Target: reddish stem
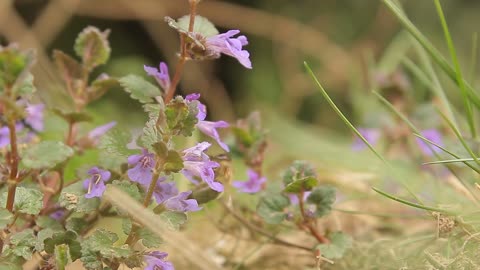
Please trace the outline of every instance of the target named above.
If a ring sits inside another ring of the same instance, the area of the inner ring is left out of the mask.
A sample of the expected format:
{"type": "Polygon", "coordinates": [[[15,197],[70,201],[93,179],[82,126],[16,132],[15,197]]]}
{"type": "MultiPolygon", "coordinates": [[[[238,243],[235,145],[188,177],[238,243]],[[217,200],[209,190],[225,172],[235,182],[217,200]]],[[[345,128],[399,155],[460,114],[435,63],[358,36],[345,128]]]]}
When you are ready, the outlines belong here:
{"type": "MultiPolygon", "coordinates": [[[[180,43],[181,53],[180,58],[177,64],[173,79],[168,90],[166,94],[167,94],[165,98],[165,103],[168,103],[173,98],[176,91],[177,86],[180,80],[183,73],[185,63],[187,59],[187,50],[186,35],[181,33],[180,39],[180,43]]],[[[196,9],[197,1],[190,1],[190,16],[189,27],[188,31],[193,32],[196,13],[196,9]]]]}
{"type": "Polygon", "coordinates": [[[323,243],[328,243],[329,241],[325,236],[321,235],[311,222],[311,218],[307,217],[306,213],[305,212],[303,199],[304,195],[304,191],[300,191],[302,192],[298,195],[299,205],[299,206],[304,223],[305,227],[309,230],[310,234],[316,238],[318,242],[323,243]]]}
{"type": "Polygon", "coordinates": [[[15,197],[16,190],[18,179],[18,168],[20,157],[19,159],[17,144],[15,121],[14,119],[10,119],[8,122],[11,149],[9,165],[10,163],[10,173],[8,182],[9,186],[8,189],[8,193],[6,205],[6,209],[13,213],[13,208],[15,197]]]}

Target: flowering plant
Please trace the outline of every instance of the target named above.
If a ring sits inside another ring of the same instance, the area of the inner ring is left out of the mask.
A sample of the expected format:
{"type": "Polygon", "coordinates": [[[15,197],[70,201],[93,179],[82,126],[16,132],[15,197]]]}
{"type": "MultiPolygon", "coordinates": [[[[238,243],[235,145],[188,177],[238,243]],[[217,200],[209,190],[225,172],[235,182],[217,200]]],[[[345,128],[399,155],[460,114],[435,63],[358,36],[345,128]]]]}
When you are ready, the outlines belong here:
{"type": "MultiPolygon", "coordinates": [[[[190,213],[203,211],[209,201],[217,201],[239,221],[255,233],[272,239],[274,243],[307,251],[319,261],[323,258],[338,259],[350,245],[350,238],[340,232],[325,233],[317,227],[318,219],[328,214],[335,199],[335,192],[332,187],[320,186],[314,169],[305,161],[294,162],[284,173],[282,186],[270,185],[263,171],[263,161],[267,143],[266,134],[256,113],[233,125],[223,121],[207,121],[207,107],[200,101],[200,94],[176,95],[176,90],[186,61],[218,58],[222,54],[233,57],[247,69],[253,68],[248,53],[243,47],[248,44],[247,38],[234,29],[221,34],[206,18],[196,15],[197,1],[190,0],[190,14],[177,20],[166,18],[167,23],[178,32],[181,41],[179,59],[172,77],[166,63],[161,62],[158,67],[144,66],[145,74],[155,78],[157,86],[136,75],[116,78],[103,74],[92,80],[91,75],[94,69],[108,61],[111,51],[108,40],[109,31],[101,31],[94,27],[87,27],[76,38],[74,49],[79,60],[60,51],[54,51],[53,58],[62,79],[69,106],[42,103],[37,95],[31,71],[35,58],[31,51],[21,51],[14,45],[0,48],[0,104],[1,122],[0,133],[1,165],[0,228],[1,269],[20,269],[22,264],[39,256],[40,269],[61,269],[78,260],[88,269],[118,269],[122,266],[150,269],[174,269],[174,264],[168,260],[168,254],[162,250],[162,241],[169,242],[170,230],[180,230],[190,213]],[[106,123],[87,131],[81,123],[92,120],[85,107],[118,84],[134,99],[142,105],[148,119],[138,137],[117,127],[115,122],[106,123]],[[298,230],[307,232],[312,238],[312,245],[302,245],[280,239],[261,227],[278,225],[282,223],[291,225],[298,230]],[[48,140],[42,135],[45,130],[44,116],[53,113],[64,120],[66,126],[64,140],[48,140]],[[80,174],[72,178],[65,173],[74,158],[89,150],[99,151],[99,157],[96,164],[75,168],[80,174]],[[260,195],[258,205],[242,214],[237,213],[237,201],[231,197],[232,187],[243,193],[260,195]],[[230,185],[229,153],[231,149],[247,166],[248,179],[235,181],[230,185]],[[186,145],[179,144],[177,138],[191,137],[198,131],[212,139],[215,145],[222,149],[223,155],[213,156],[208,153],[212,143],[202,140],[186,145]],[[98,221],[111,215],[123,221],[123,234],[98,227],[98,221]],[[236,141],[229,145],[220,136],[220,129],[230,129],[236,141]],[[262,218],[261,225],[252,223],[257,218],[262,218]]],[[[222,268],[217,263],[207,260],[203,263],[210,269],[222,268]]],[[[200,250],[190,252],[201,254],[200,250]]]]}

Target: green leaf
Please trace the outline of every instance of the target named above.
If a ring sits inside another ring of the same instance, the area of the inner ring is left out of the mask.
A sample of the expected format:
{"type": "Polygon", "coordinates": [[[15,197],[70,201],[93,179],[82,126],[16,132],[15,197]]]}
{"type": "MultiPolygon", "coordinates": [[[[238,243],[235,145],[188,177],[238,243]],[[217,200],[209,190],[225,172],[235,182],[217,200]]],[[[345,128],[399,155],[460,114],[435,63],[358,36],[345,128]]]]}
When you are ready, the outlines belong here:
{"type": "Polygon", "coordinates": [[[132,138],[131,134],[118,128],[113,128],[106,134],[102,137],[99,146],[99,148],[110,154],[125,157],[135,154],[136,150],[128,149],[126,145],[131,142],[132,138]]]}
{"type": "Polygon", "coordinates": [[[129,195],[134,199],[138,201],[142,200],[142,196],[139,189],[137,185],[130,181],[124,180],[115,180],[112,182],[112,186],[113,185],[120,189],[129,195]]]}
{"type": "Polygon", "coordinates": [[[74,150],[63,143],[59,141],[43,141],[26,149],[23,155],[22,161],[24,165],[28,168],[34,169],[47,168],[52,168],[56,165],[64,161],[74,154],[74,150]]]}
{"type": "Polygon", "coordinates": [[[335,232],[330,235],[330,243],[326,244],[321,244],[316,247],[321,253],[322,256],[329,259],[338,259],[342,258],[344,254],[352,245],[352,240],[350,236],[345,234],[341,232],[335,232]]]}
{"type": "Polygon", "coordinates": [[[102,32],[98,29],[94,27],[90,26],[84,29],[78,36],[75,42],[74,49],[77,55],[81,58],[84,65],[88,70],[90,70],[99,65],[104,64],[107,62],[110,56],[111,50],[108,40],[109,30],[102,32]]]}
{"type": "Polygon", "coordinates": [[[27,229],[12,235],[10,239],[9,251],[16,256],[22,257],[27,260],[31,259],[33,251],[33,247],[34,247],[37,241],[32,229],[27,229]]]}
{"type": "Polygon", "coordinates": [[[35,55],[33,51],[29,51],[23,52],[19,50],[18,46],[14,45],[11,45],[6,47],[0,47],[0,89],[4,89],[5,86],[9,87],[13,87],[14,89],[18,89],[18,85],[22,85],[26,78],[30,74],[29,70],[31,67],[35,59],[35,55]]]}
{"type": "Polygon", "coordinates": [[[159,217],[166,223],[167,227],[173,230],[179,230],[180,226],[184,224],[187,220],[187,216],[186,214],[181,212],[165,211],[160,214],[159,217]]]}
{"type": "Polygon", "coordinates": [[[60,205],[68,210],[73,210],[77,212],[89,212],[93,211],[97,209],[100,202],[99,198],[85,198],[85,191],[83,187],[83,180],[76,183],[71,185],[70,185],[63,189],[60,195],[59,202],[60,205]]]}
{"type": "Polygon", "coordinates": [[[191,101],[187,103],[182,97],[178,96],[170,102],[166,107],[165,113],[166,119],[167,124],[171,134],[176,135],[191,136],[196,125],[198,121],[197,117],[198,111],[198,101],[191,101]]]}
{"type": "Polygon", "coordinates": [[[196,185],[192,192],[192,194],[188,197],[194,199],[199,203],[197,204],[204,204],[218,198],[221,193],[213,190],[205,183],[203,182],[198,185],[196,185]]]}
{"type": "Polygon", "coordinates": [[[259,202],[257,206],[257,211],[258,215],[262,217],[265,221],[270,224],[278,224],[282,222],[286,218],[287,214],[284,209],[290,205],[290,200],[285,196],[281,194],[276,194],[268,193],[261,197],[259,202]]]}
{"type": "Polygon", "coordinates": [[[77,234],[81,234],[82,231],[87,228],[88,224],[84,217],[71,217],[66,220],[65,228],[68,230],[76,232],[77,234]]]}
{"type": "Polygon", "coordinates": [[[127,245],[122,247],[117,247],[113,244],[118,240],[118,236],[114,233],[107,231],[103,229],[97,229],[96,231],[84,240],[81,244],[81,254],[82,252],[81,260],[86,268],[90,270],[102,269],[102,259],[111,260],[126,259],[134,253],[129,249],[127,245]]]}
{"type": "Polygon", "coordinates": [[[36,220],[36,225],[40,227],[41,228],[50,228],[54,230],[63,230],[63,227],[60,222],[48,216],[38,216],[36,220]]]}
{"type": "Polygon", "coordinates": [[[165,161],[164,167],[164,171],[167,172],[178,172],[183,169],[183,160],[179,153],[177,151],[173,150],[169,150],[168,153],[168,155],[165,161]]]}
{"type": "MultiPolygon", "coordinates": [[[[38,190],[30,188],[21,187],[17,187],[15,199],[14,203],[14,207],[15,211],[22,213],[31,215],[35,215],[39,213],[43,206],[43,193],[38,190]]],[[[4,192],[0,198],[0,204],[5,206],[7,199],[7,192],[4,192]]]]}
{"type": "Polygon", "coordinates": [[[324,186],[315,188],[307,198],[307,202],[316,206],[316,210],[315,213],[316,217],[321,217],[326,215],[330,212],[332,208],[332,204],[336,201],[336,192],[334,188],[329,186],[324,186]]]}
{"type": "MultiPolygon", "coordinates": [[[[142,240],[142,244],[147,248],[158,248],[163,242],[162,240],[148,229],[146,228],[141,228],[136,231],[136,235],[142,240]]],[[[178,223],[181,218],[177,218],[178,223]]],[[[186,216],[185,214],[185,218],[186,220],[186,216]]]]}
{"type": "Polygon", "coordinates": [[[80,86],[83,79],[83,72],[84,74],[83,66],[76,60],[63,52],[58,50],[54,50],[53,54],[53,58],[61,77],[65,83],[67,91],[72,97],[78,93],[77,89],[80,86]]]}
{"type": "Polygon", "coordinates": [[[117,79],[109,77],[105,75],[98,78],[92,82],[90,87],[87,89],[88,95],[88,101],[91,102],[101,97],[109,90],[119,85],[119,83],[117,79]]]}
{"type": "Polygon", "coordinates": [[[41,230],[37,233],[37,241],[35,245],[35,249],[37,252],[41,252],[44,251],[44,240],[48,238],[52,237],[55,232],[56,231],[50,228],[46,228],[41,230]]]}
{"type": "Polygon", "coordinates": [[[0,230],[3,229],[9,224],[13,221],[13,216],[11,212],[4,208],[0,208],[0,230]]]}
{"type": "Polygon", "coordinates": [[[161,143],[162,139],[162,135],[160,131],[158,129],[156,125],[156,119],[158,118],[150,118],[145,125],[143,129],[143,134],[142,134],[140,142],[141,142],[141,146],[148,149],[149,150],[157,151],[161,151],[161,149],[154,149],[161,146],[156,143],[161,143]]]}
{"type": "MultiPolygon", "coordinates": [[[[310,191],[316,184],[316,173],[312,165],[305,161],[301,161],[297,160],[298,161],[294,161],[284,173],[283,176],[283,181],[287,189],[290,184],[297,181],[300,181],[304,184],[300,184],[300,189],[305,183],[305,187],[308,187],[310,191]]],[[[295,191],[284,191],[289,192],[298,192],[301,190],[295,191]]],[[[290,188],[294,189],[298,184],[290,188]]]]}
{"type": "MultiPolygon", "coordinates": [[[[194,23],[194,27],[192,32],[200,34],[205,37],[208,37],[213,36],[219,34],[219,32],[216,28],[214,24],[210,22],[207,18],[197,15],[195,17],[194,23]]],[[[178,19],[176,23],[176,26],[180,29],[188,32],[190,20],[190,16],[186,15],[178,19]]]]}
{"type": "Polygon", "coordinates": [[[120,85],[129,93],[132,98],[137,100],[142,103],[150,103],[154,102],[154,98],[162,95],[160,89],[142,78],[136,75],[128,75],[119,79],[120,85]]]}
{"type": "Polygon", "coordinates": [[[45,239],[44,242],[45,252],[52,254],[55,252],[56,247],[62,245],[66,245],[69,247],[68,250],[70,256],[73,261],[81,257],[81,246],[78,240],[78,236],[75,232],[71,231],[64,232],[59,232],[55,233],[50,237],[45,239]]]}
{"type": "Polygon", "coordinates": [[[55,261],[55,265],[57,270],[65,270],[67,265],[73,261],[70,254],[70,248],[69,246],[65,244],[60,244],[62,245],[56,245],[55,248],[54,255],[55,261]]]}
{"type": "Polygon", "coordinates": [[[318,185],[318,181],[316,178],[312,177],[307,177],[302,179],[296,180],[292,182],[285,187],[284,192],[291,193],[299,193],[304,191],[308,191],[318,185]]]}

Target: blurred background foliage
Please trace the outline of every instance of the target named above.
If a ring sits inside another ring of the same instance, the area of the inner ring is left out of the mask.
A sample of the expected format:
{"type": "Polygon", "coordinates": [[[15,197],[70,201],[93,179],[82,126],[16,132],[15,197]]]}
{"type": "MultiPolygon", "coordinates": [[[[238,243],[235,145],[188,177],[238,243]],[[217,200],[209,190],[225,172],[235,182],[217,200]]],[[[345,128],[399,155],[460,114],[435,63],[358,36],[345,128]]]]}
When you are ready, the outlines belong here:
{"type": "MultiPolygon", "coordinates": [[[[387,77],[402,88],[400,95],[408,102],[404,112],[423,129],[438,127],[440,121],[432,109],[432,96],[427,87],[405,65],[405,59],[410,58],[416,63],[419,57],[411,38],[403,32],[397,19],[379,0],[235,0],[225,1],[203,0],[199,8],[199,13],[214,22],[220,30],[239,29],[248,37],[253,70],[246,70],[232,58],[223,57],[218,61],[187,63],[184,77],[179,86],[183,93],[200,92],[209,109],[209,117],[213,120],[223,119],[232,122],[254,110],[260,110],[271,141],[266,162],[268,175],[275,179],[286,164],[297,158],[311,160],[321,171],[320,178],[342,188],[340,193],[349,193],[350,197],[340,202],[355,202],[354,211],[396,214],[399,210],[394,202],[388,211],[383,205],[367,202],[366,197],[373,197],[385,204],[386,199],[378,196],[369,189],[374,184],[391,192],[399,192],[399,184],[390,182],[395,177],[407,182],[411,189],[432,204],[455,204],[469,199],[452,189],[445,189],[445,183],[436,181],[435,173],[420,168],[422,158],[416,153],[417,159],[392,161],[399,174],[394,177],[374,155],[367,151],[356,153],[351,152],[352,133],[330,108],[304,69],[303,62],[307,61],[332,98],[354,125],[372,127],[397,126],[399,122],[390,115],[371,93],[387,77]]],[[[73,54],[73,42],[77,34],[88,25],[111,29],[110,40],[112,51],[111,62],[97,70],[97,74],[105,72],[116,78],[131,73],[146,76],[142,65],[155,65],[165,60],[173,71],[179,44],[177,35],[163,20],[164,16],[179,17],[187,13],[187,0],[1,0],[0,5],[0,39],[1,43],[18,42],[23,48],[36,47],[40,58],[36,73],[36,79],[41,91],[51,91],[59,81],[47,58],[54,48],[73,54]]],[[[478,31],[480,0],[446,0],[442,3],[464,73],[469,74],[472,86],[478,79],[474,66],[479,55],[472,52],[473,34],[478,31]]],[[[111,91],[89,109],[97,117],[92,126],[115,120],[122,126],[136,129],[143,127],[145,116],[140,107],[119,88],[111,91]]],[[[432,1],[399,1],[411,20],[449,60],[440,23],[432,1]]],[[[354,221],[342,223],[348,231],[360,236],[372,227],[382,233],[396,233],[408,230],[417,232],[425,229],[424,223],[405,227],[410,221],[385,218],[374,221],[356,216],[354,221]]],[[[458,111],[462,111],[458,90],[450,81],[441,76],[442,85],[458,111]]],[[[57,127],[48,136],[62,136],[63,127],[56,122],[50,125],[57,127]]],[[[396,90],[386,86],[382,94],[395,100],[396,90]]],[[[409,152],[413,149],[403,149],[401,142],[395,151],[409,152]]],[[[369,232],[365,239],[373,239],[369,232]]]]}

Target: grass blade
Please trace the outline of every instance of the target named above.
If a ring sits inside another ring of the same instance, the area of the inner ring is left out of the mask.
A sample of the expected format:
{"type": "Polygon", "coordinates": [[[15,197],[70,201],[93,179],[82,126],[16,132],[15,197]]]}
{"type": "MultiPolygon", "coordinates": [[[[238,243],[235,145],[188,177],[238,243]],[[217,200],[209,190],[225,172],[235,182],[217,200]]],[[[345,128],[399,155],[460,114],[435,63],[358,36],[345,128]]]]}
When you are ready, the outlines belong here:
{"type": "Polygon", "coordinates": [[[400,198],[393,195],[380,190],[374,187],[372,187],[373,190],[381,195],[382,195],[388,198],[401,203],[412,207],[429,211],[433,211],[442,213],[450,215],[456,215],[456,213],[454,212],[439,208],[427,206],[422,205],[411,202],[408,201],[400,198]]]}
{"type": "Polygon", "coordinates": [[[450,34],[442,8],[439,0],[434,0],[438,15],[440,19],[444,34],[451,57],[454,64],[455,71],[457,84],[458,84],[461,94],[465,110],[465,112],[472,137],[475,138],[476,134],[475,124],[473,112],[470,101],[469,102],[467,91],[465,85],[465,81],[463,77],[457,56],[454,44],[450,34]]]}
{"type": "MultiPolygon", "coordinates": [[[[452,80],[458,85],[457,77],[455,71],[447,61],[433,45],[415,26],[408,18],[398,6],[391,0],[383,0],[384,3],[400,21],[409,33],[424,47],[427,52],[432,58],[452,80]]],[[[468,83],[468,82],[463,81],[468,96],[473,104],[478,108],[480,108],[480,97],[468,83]]]]}

